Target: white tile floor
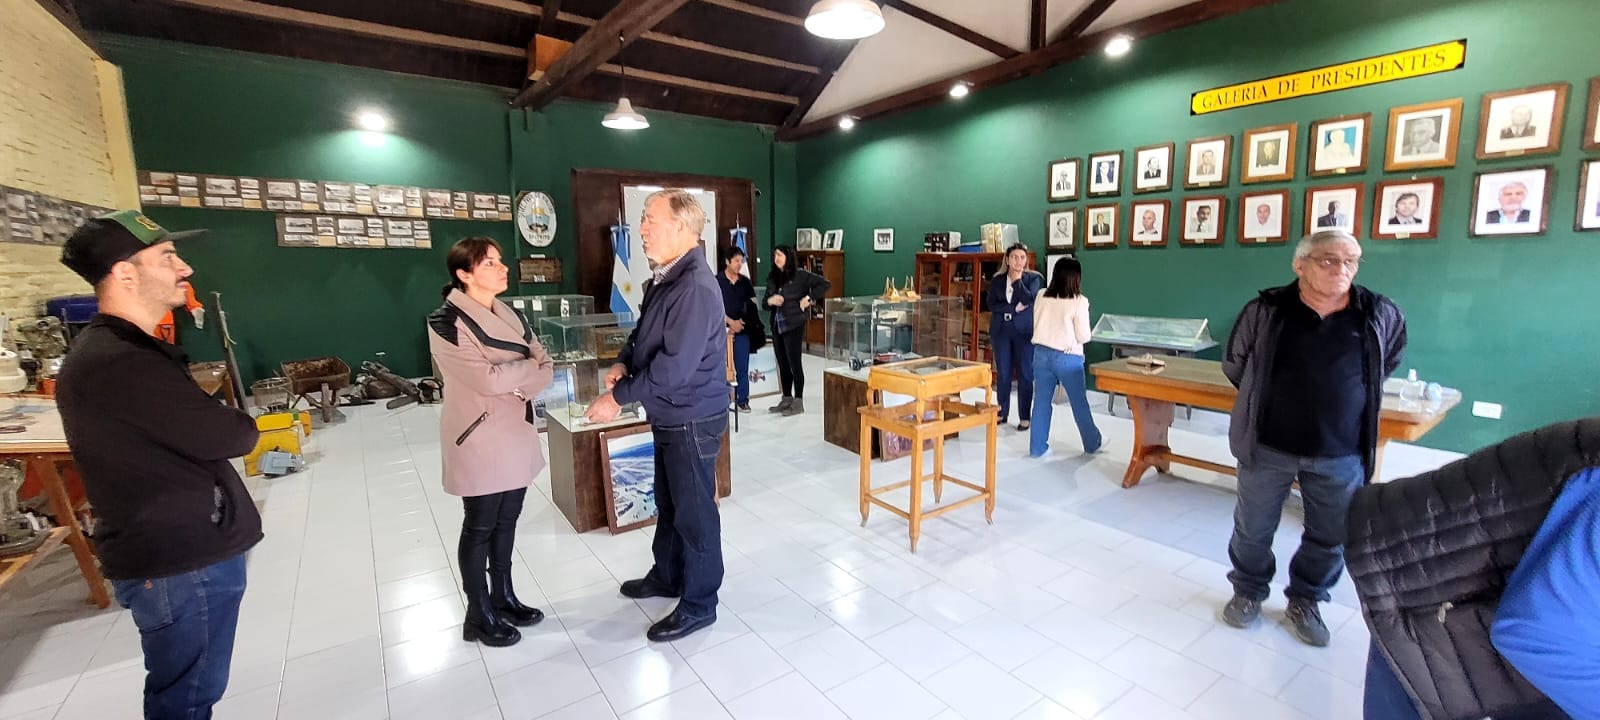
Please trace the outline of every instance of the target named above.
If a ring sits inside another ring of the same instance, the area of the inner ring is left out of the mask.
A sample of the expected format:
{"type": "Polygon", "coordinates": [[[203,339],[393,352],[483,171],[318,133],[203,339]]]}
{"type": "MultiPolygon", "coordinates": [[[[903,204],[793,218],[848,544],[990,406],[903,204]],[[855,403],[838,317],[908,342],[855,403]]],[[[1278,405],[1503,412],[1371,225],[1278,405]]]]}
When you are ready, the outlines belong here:
{"type": "MultiPolygon", "coordinates": [[[[1028,460],[1025,434],[1002,428],[995,525],[986,525],[979,506],[926,522],[918,554],[908,552],[906,523],[881,510],[859,527],[856,457],[821,440],[820,360],[808,356],[812,413],[792,419],[769,416],[761,399],[733,441],[734,495],[722,505],[727,573],[717,625],[675,644],[648,644],[643,631],[671,602],[627,600],[616,585],[648,569],[651,532],[575,534],[548,500],[548,478],[538,478],[522,519],[517,577],[523,600],[544,607],[550,617],[511,649],[484,649],[460,641],[463,608],[453,550],[461,514],[459,500],[441,492],[435,408],[363,408],[312,438],[307,472],[253,483],[268,537],[252,554],[230,689],[217,714],[224,719],[336,720],[431,718],[546,720],[1018,718],[1134,719],[1357,718],[1367,639],[1347,580],[1324,610],[1334,641],[1324,650],[1300,645],[1281,626],[1282,596],[1268,602],[1263,625],[1244,632],[1221,625],[1216,612],[1230,594],[1224,575],[1233,501],[1225,478],[1182,468],[1184,479],[1148,477],[1133,491],[1118,487],[1133,434],[1125,405],[1108,417],[1102,397],[1093,400],[1107,448],[1095,457],[1079,456],[1072,423],[1058,420],[1051,461],[1028,460]]],[[[115,720],[139,717],[142,666],[136,630],[127,612],[90,609],[70,554],[63,552],[0,596],[0,720],[115,720]]],[[[1179,451],[1227,462],[1225,418],[1199,412],[1172,434],[1179,451]]],[[[1396,477],[1444,463],[1454,454],[1395,444],[1387,452],[1385,476],[1396,477]]],[[[981,478],[980,437],[951,444],[946,461],[956,474],[981,478]]],[[[1287,510],[1276,546],[1284,563],[1298,541],[1298,511],[1287,510]]],[[[881,479],[909,471],[903,460],[873,468],[881,479]]]]}

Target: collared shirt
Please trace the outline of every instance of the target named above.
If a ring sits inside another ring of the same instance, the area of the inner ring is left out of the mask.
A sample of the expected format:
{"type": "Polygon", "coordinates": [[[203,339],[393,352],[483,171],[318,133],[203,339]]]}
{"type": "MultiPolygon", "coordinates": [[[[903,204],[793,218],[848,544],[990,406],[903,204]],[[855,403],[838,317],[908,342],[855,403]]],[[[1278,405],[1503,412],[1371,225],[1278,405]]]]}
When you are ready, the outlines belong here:
{"type": "Polygon", "coordinates": [[[1297,297],[1285,301],[1282,309],[1283,325],[1270,374],[1260,439],[1263,444],[1281,452],[1302,457],[1339,457],[1361,453],[1363,416],[1367,400],[1364,364],[1364,315],[1354,304],[1323,318],[1297,297]]]}
{"type": "Polygon", "coordinates": [[[660,264],[655,266],[652,272],[654,282],[659,284],[664,276],[680,261],[689,253],[686,253],[664,264],[660,264]]]}

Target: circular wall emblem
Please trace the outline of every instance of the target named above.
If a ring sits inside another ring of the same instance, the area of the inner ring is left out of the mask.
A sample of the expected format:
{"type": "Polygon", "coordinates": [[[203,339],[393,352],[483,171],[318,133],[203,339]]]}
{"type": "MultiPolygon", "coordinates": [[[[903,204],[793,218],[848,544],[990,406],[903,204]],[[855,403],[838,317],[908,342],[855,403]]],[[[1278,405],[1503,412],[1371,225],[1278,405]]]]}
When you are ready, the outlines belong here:
{"type": "Polygon", "coordinates": [[[553,202],[547,194],[540,192],[524,192],[519,196],[516,208],[515,218],[520,236],[533,247],[545,247],[551,245],[554,241],[557,224],[553,202]]]}

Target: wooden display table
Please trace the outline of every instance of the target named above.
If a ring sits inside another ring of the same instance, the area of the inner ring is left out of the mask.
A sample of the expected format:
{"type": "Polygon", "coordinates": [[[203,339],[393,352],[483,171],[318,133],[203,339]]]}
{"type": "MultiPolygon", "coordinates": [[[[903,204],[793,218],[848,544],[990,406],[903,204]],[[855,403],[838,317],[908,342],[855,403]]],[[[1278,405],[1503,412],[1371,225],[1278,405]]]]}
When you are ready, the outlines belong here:
{"type": "Polygon", "coordinates": [[[0,590],[3,590],[6,585],[42,560],[52,552],[61,546],[68,532],[66,528],[57,527],[50,530],[42,544],[31,552],[15,556],[0,558],[0,590]]]}
{"type": "Polygon", "coordinates": [[[908,520],[911,552],[916,552],[922,520],[983,500],[986,520],[992,525],[995,502],[995,456],[999,407],[994,402],[990,365],[945,358],[927,358],[872,367],[867,379],[869,403],[859,408],[860,510],[864,527],[874,504],[908,520]],[[983,487],[943,473],[945,436],[978,426],[986,428],[986,469],[983,487]],[[871,440],[874,430],[900,435],[911,440],[911,472],[908,480],[874,488],[871,484],[871,440]],[[922,505],[922,484],[932,480],[935,505],[940,502],[945,481],[976,491],[978,494],[925,512],[922,505]],[[901,509],[878,496],[910,486],[909,508],[901,509]],[[931,473],[923,474],[923,442],[931,439],[934,450],[934,465],[931,473]],[[985,403],[969,403],[959,400],[960,392],[974,388],[985,389],[985,403]],[[886,392],[913,397],[911,402],[886,407],[882,395],[886,392]]]}
{"type": "MultiPolygon", "coordinates": [[[[90,544],[77,519],[76,506],[70,499],[62,473],[76,474],[72,458],[62,433],[59,440],[42,437],[60,432],[59,414],[55,411],[53,398],[28,398],[28,405],[48,404],[48,411],[16,441],[0,439],[0,461],[15,459],[23,461],[28,481],[37,481],[46,493],[50,513],[66,536],[54,542],[64,542],[72,548],[82,575],[89,588],[89,601],[104,609],[110,605],[110,596],[90,544]]],[[[41,558],[51,540],[32,554],[41,558]]]]}
{"type": "MultiPolygon", "coordinates": [[[[547,410],[548,463],[550,474],[552,500],[576,531],[580,533],[608,527],[607,506],[610,500],[606,492],[603,474],[606,458],[602,434],[646,426],[647,422],[633,418],[621,418],[610,423],[569,427],[576,419],[566,417],[567,407],[560,407],[547,410]]],[[[717,498],[731,495],[731,474],[730,433],[724,432],[716,463],[717,498]]]]}
{"type": "MultiPolygon", "coordinates": [[[[1098,390],[1126,395],[1133,412],[1135,430],[1134,449],[1122,483],[1126,489],[1136,486],[1147,469],[1169,474],[1171,462],[1236,476],[1236,468],[1174,453],[1168,445],[1168,435],[1176,404],[1181,404],[1229,412],[1238,392],[1222,372],[1221,362],[1177,357],[1164,357],[1165,367],[1155,370],[1132,364],[1126,359],[1109,360],[1089,366],[1098,390]]],[[[1448,389],[1441,405],[1435,411],[1403,409],[1398,398],[1385,395],[1379,421],[1379,435],[1372,477],[1378,478],[1384,450],[1389,440],[1414,441],[1431,431],[1461,399],[1459,391],[1448,389]]]]}

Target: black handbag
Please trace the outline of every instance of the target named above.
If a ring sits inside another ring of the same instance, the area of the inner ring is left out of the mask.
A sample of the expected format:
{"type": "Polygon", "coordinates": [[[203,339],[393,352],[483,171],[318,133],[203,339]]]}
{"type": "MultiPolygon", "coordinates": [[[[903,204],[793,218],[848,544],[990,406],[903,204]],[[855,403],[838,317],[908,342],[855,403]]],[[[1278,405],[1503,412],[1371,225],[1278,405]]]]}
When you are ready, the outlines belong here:
{"type": "Polygon", "coordinates": [[[767,344],[767,338],[766,329],[761,320],[761,314],[754,301],[754,299],[746,303],[743,321],[744,327],[742,333],[749,338],[750,352],[755,353],[767,344]]]}

